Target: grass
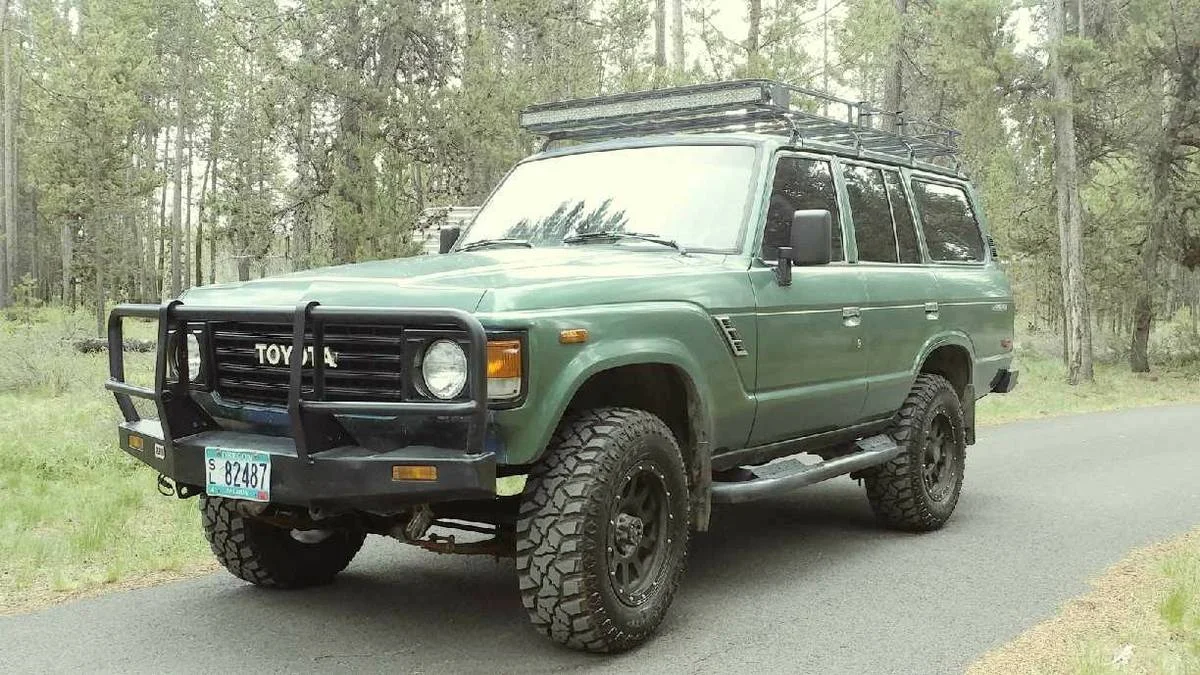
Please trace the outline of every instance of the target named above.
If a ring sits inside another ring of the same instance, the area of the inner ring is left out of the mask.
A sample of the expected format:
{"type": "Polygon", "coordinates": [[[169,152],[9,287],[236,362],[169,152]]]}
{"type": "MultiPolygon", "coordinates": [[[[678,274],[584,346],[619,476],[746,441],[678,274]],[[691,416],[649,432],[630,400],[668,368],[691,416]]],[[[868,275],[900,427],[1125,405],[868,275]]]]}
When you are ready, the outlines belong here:
{"type": "MultiPolygon", "coordinates": [[[[105,354],[80,354],[70,345],[73,338],[87,335],[87,320],[47,310],[34,323],[0,322],[0,352],[6,355],[0,370],[0,613],[22,609],[148,575],[170,575],[209,565],[195,504],[161,496],[155,489],[153,473],[115,448],[117,413],[112,398],[100,389],[107,367],[105,354]]],[[[130,355],[130,371],[148,379],[151,365],[149,355],[130,355]]]]}
{"type": "Polygon", "coordinates": [[[1045,357],[1031,351],[1019,355],[1016,367],[1020,370],[1018,389],[1006,395],[990,395],[980,401],[977,408],[977,420],[982,425],[1002,423],[1015,420],[1173,403],[1200,402],[1200,361],[1175,364],[1168,367],[1155,363],[1156,371],[1149,374],[1131,374],[1126,363],[1096,362],[1094,383],[1071,386],[1067,384],[1065,367],[1059,359],[1045,357]]]}
{"type": "Polygon", "coordinates": [[[1200,528],[1185,536],[1135,552],[1094,581],[1091,593],[1067,603],[1056,617],[1033,628],[1006,645],[986,655],[968,670],[971,675],[1062,673],[1081,675],[1115,675],[1119,673],[1163,673],[1184,675],[1200,673],[1200,528]]]}
{"type": "MultiPolygon", "coordinates": [[[[117,449],[115,425],[119,417],[111,396],[101,389],[107,373],[106,355],[77,353],[71,342],[92,335],[92,319],[52,309],[12,312],[0,319],[0,453],[0,613],[25,610],[78,595],[185,574],[214,567],[202,535],[195,502],[163,497],[156,492],[153,472],[117,449]]],[[[987,397],[979,404],[978,419],[983,423],[1158,403],[1200,400],[1200,364],[1174,368],[1149,377],[1129,375],[1121,366],[1099,364],[1096,384],[1074,388],[1066,387],[1061,364],[1031,352],[1021,354],[1021,386],[1014,394],[987,397]]],[[[127,354],[132,380],[150,382],[151,355],[127,354]]],[[[133,324],[130,337],[152,338],[152,326],[133,324]]]]}

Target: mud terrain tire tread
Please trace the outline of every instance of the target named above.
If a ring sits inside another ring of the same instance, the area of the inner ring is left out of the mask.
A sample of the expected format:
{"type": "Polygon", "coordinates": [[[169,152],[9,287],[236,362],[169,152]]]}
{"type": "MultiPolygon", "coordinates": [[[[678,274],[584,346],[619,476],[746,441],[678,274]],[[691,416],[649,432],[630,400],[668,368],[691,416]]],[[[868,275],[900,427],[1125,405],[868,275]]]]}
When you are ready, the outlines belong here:
{"type": "Polygon", "coordinates": [[[623,652],[641,643],[653,633],[664,616],[679,583],[685,566],[690,509],[684,465],[676,440],[667,426],[657,417],[641,410],[613,407],[588,410],[566,418],[557,429],[546,453],[529,475],[518,518],[517,566],[522,601],[535,627],[551,639],[570,648],[594,652],[623,652]],[[665,553],[679,555],[675,569],[665,568],[665,581],[645,606],[610,611],[598,586],[609,582],[602,544],[597,544],[597,525],[608,517],[604,507],[610,484],[618,479],[623,462],[632,451],[629,441],[652,436],[665,440],[670,450],[664,472],[672,472],[681,494],[671,494],[668,499],[674,516],[670,529],[675,549],[665,553]]]}
{"type": "Polygon", "coordinates": [[[913,388],[897,414],[889,435],[904,449],[901,453],[866,476],[865,485],[870,504],[879,521],[891,528],[914,532],[934,531],[941,528],[950,517],[959,499],[965,464],[965,442],[962,404],[952,384],[944,376],[923,372],[916,379],[913,388]],[[947,504],[937,505],[927,496],[923,483],[920,458],[921,448],[913,445],[923,442],[923,428],[928,414],[939,402],[943,403],[951,419],[958,442],[958,485],[947,504]]]}
{"type": "Polygon", "coordinates": [[[365,531],[344,529],[335,531],[328,539],[316,544],[304,544],[292,538],[290,531],[248,518],[238,512],[233,500],[201,495],[200,502],[204,532],[218,561],[234,576],[259,586],[284,589],[296,589],[327,584],[350,563],[363,544],[365,531]]]}

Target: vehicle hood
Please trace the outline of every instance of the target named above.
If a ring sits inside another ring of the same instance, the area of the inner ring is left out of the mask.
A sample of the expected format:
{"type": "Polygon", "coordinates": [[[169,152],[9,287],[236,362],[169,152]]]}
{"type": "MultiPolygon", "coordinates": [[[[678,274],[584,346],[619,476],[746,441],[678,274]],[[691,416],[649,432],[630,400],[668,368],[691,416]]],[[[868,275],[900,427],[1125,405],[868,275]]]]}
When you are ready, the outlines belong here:
{"type": "Polygon", "coordinates": [[[258,280],[193,288],[182,297],[188,305],[288,307],[312,300],[331,305],[361,306],[451,307],[467,311],[500,311],[594,304],[678,296],[689,286],[679,283],[680,278],[694,275],[708,277],[722,268],[723,256],[682,255],[674,251],[644,251],[622,246],[595,245],[533,249],[506,249],[384,260],[324,268],[258,280]]]}

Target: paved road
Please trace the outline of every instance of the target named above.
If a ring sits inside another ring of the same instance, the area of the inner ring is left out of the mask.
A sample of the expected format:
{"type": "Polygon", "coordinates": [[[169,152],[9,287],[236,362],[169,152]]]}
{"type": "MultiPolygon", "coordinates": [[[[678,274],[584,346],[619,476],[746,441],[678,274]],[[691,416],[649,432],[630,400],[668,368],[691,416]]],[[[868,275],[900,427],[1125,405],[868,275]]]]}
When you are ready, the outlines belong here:
{"type": "Polygon", "coordinates": [[[1061,601],[1086,591],[1086,580],[1137,547],[1200,525],[1200,406],[1187,406],[1080,416],[986,428],[969,456],[965,494],[951,523],[936,535],[907,535],[883,532],[874,525],[860,488],[844,478],[781,499],[717,510],[712,531],[695,539],[686,580],[658,638],[631,654],[609,658],[571,653],[544,641],[527,627],[510,562],[434,555],[375,537],[336,585],[297,593],[261,591],[222,574],[71,603],[34,614],[0,619],[0,672],[299,672],[303,671],[422,672],[537,672],[560,671],[714,672],[925,673],[958,672],[980,654],[1054,613],[1061,601]]]}

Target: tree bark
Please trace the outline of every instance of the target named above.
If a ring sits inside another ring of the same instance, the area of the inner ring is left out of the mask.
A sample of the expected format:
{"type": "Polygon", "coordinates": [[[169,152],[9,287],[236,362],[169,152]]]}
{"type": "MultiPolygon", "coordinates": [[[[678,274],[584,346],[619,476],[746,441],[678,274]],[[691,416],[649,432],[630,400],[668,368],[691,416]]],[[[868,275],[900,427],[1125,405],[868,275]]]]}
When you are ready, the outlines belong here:
{"type": "Polygon", "coordinates": [[[204,285],[204,279],[202,273],[204,231],[206,202],[208,194],[209,176],[215,161],[215,156],[211,154],[211,145],[210,154],[202,175],[202,181],[197,211],[197,218],[195,240],[193,257],[194,263],[194,282],[196,286],[204,285]]]}
{"type": "Polygon", "coordinates": [[[1063,301],[1065,354],[1068,384],[1093,381],[1092,340],[1086,283],[1084,275],[1082,212],[1079,191],[1073,108],[1073,84],[1059,54],[1066,32],[1067,0],[1050,0],[1049,22],[1051,46],[1050,69],[1054,106],[1053,110],[1055,159],[1054,168],[1056,191],[1056,215],[1060,245],[1060,269],[1063,301]]]}
{"type": "Polygon", "coordinates": [[[98,218],[94,218],[91,223],[93,232],[93,248],[92,252],[95,282],[95,289],[94,306],[97,338],[105,335],[107,291],[105,269],[108,266],[104,264],[105,259],[103,247],[103,229],[98,218]]]}
{"type": "MultiPolygon", "coordinates": [[[[160,196],[158,234],[158,249],[155,264],[156,271],[155,290],[156,299],[161,299],[165,280],[165,243],[167,238],[166,221],[166,211],[167,195],[170,188],[164,179],[160,196]]],[[[169,166],[168,158],[170,154],[171,142],[170,128],[166,128],[164,132],[164,145],[163,158],[164,176],[169,166]]]]}
{"type": "Polygon", "coordinates": [[[186,114],[184,101],[182,95],[177,103],[176,130],[176,139],[173,172],[174,188],[171,228],[170,283],[169,298],[177,298],[182,291],[181,248],[182,234],[184,157],[184,148],[186,136],[186,114]]]}
{"type": "Polygon", "coordinates": [[[10,29],[11,1],[1,0],[0,5],[0,47],[2,54],[3,101],[3,138],[0,146],[2,169],[0,177],[3,207],[0,213],[3,219],[3,239],[0,244],[3,250],[2,261],[0,265],[0,307],[6,307],[10,302],[15,270],[15,234],[16,230],[14,200],[12,188],[14,168],[12,161],[12,126],[13,122],[11,64],[11,37],[13,33],[10,29]]]}
{"type": "Polygon", "coordinates": [[[671,0],[672,18],[672,34],[673,60],[675,69],[680,73],[684,72],[686,68],[685,57],[685,36],[682,0],[671,0]]]}
{"type": "Polygon", "coordinates": [[[185,289],[191,286],[191,243],[192,221],[192,194],[194,138],[189,133],[188,142],[186,182],[183,227],[182,265],[183,281],[183,288],[185,289]]]}
{"type": "Polygon", "coordinates": [[[667,64],[666,55],[666,0],[655,0],[654,13],[655,35],[655,52],[654,63],[657,68],[665,68],[667,64]]]}
{"type": "Polygon", "coordinates": [[[294,213],[291,247],[291,264],[293,271],[303,270],[310,266],[309,256],[312,210],[310,201],[315,189],[312,178],[311,156],[312,106],[306,91],[299,104],[296,138],[297,148],[297,196],[299,203],[294,213]]]}
{"type": "Polygon", "coordinates": [[[752,71],[756,69],[759,58],[761,34],[762,6],[762,0],[748,0],[747,29],[746,49],[747,53],[747,68],[752,71]]]}
{"type": "Polygon", "coordinates": [[[892,114],[883,115],[881,120],[884,130],[895,132],[901,129],[899,114],[905,112],[906,104],[903,94],[903,49],[905,34],[904,24],[907,12],[908,0],[893,0],[898,24],[895,38],[889,49],[889,61],[884,80],[883,104],[884,112],[892,114]]]}
{"type": "Polygon", "coordinates": [[[73,257],[74,236],[73,221],[69,218],[63,222],[60,233],[61,239],[60,245],[61,257],[61,301],[69,308],[74,308],[73,285],[72,265],[73,257]]]}
{"type": "Polygon", "coordinates": [[[1172,190],[1171,178],[1182,158],[1178,150],[1193,102],[1200,93],[1200,75],[1196,72],[1200,64],[1200,40],[1195,44],[1177,49],[1180,70],[1172,88],[1172,78],[1169,73],[1163,96],[1167,102],[1158,141],[1151,150],[1150,163],[1152,172],[1150,186],[1151,207],[1147,224],[1147,235],[1141,251],[1141,267],[1134,313],[1130,353],[1130,367],[1132,372],[1149,372],[1148,347],[1154,319],[1154,294],[1159,288],[1159,260],[1168,221],[1177,216],[1172,190]]]}

